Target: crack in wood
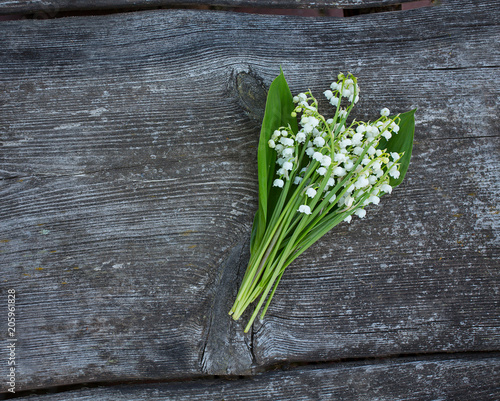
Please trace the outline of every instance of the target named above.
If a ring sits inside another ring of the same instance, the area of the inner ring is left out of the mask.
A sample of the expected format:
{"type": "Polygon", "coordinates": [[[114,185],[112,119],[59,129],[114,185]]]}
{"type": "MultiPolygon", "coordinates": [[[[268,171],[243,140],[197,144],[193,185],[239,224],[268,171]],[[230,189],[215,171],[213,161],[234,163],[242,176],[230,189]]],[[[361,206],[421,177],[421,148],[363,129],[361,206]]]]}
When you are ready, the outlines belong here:
{"type": "Polygon", "coordinates": [[[239,283],[249,257],[248,250],[248,240],[239,240],[230,250],[225,260],[219,265],[217,278],[212,290],[212,302],[207,322],[206,336],[201,348],[200,365],[202,373],[213,375],[242,375],[251,373],[255,358],[253,354],[253,339],[248,334],[244,334],[240,323],[233,320],[228,313],[230,309],[239,283]]]}
{"type": "Polygon", "coordinates": [[[493,69],[500,68],[500,65],[494,65],[476,66],[470,65],[472,66],[468,66],[448,67],[435,67],[428,69],[431,71],[450,71],[476,69],[493,69]]]}
{"type": "MultiPolygon", "coordinates": [[[[4,176],[0,176],[0,181],[4,180],[21,179],[41,178],[56,177],[76,177],[81,176],[81,177],[112,172],[113,171],[124,171],[143,167],[141,164],[134,165],[117,167],[94,170],[79,171],[67,173],[59,173],[39,172],[31,174],[25,173],[13,172],[5,171],[7,170],[0,171],[0,174],[4,174],[4,176]]],[[[146,179],[141,182],[147,181],[146,179]]]]}

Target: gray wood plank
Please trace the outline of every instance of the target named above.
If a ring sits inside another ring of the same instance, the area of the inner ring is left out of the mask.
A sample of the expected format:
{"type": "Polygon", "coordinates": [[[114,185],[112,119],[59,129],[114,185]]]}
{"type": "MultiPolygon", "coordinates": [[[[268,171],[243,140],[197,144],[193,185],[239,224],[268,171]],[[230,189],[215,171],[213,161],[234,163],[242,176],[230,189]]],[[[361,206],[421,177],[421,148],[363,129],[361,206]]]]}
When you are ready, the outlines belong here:
{"type": "Polygon", "coordinates": [[[335,23],[321,19],[184,11],[159,11],[108,16],[37,21],[16,21],[0,23],[0,130],[2,146],[0,154],[0,194],[2,291],[14,287],[18,292],[19,386],[24,389],[97,381],[181,378],[217,374],[242,374],[283,361],[312,361],[421,352],[499,350],[498,315],[498,144],[499,53],[498,3],[457,2],[452,5],[341,20],[335,23]],[[252,100],[264,96],[259,81],[268,86],[282,65],[294,93],[309,88],[319,94],[340,69],[358,74],[364,96],[356,114],[360,119],[374,117],[383,105],[396,112],[418,106],[416,147],[407,182],[362,221],[338,227],[287,272],[264,323],[244,337],[240,323],[232,323],[226,313],[234,297],[247,256],[247,243],[257,199],[256,153],[262,102],[252,100]],[[253,83],[248,88],[236,83],[246,79],[253,83]]]}
{"type": "MultiPolygon", "coordinates": [[[[77,390],[38,396],[36,399],[56,401],[125,400],[219,400],[223,399],[238,400],[355,400],[454,400],[498,400],[500,393],[500,360],[499,356],[458,358],[451,357],[418,359],[384,360],[361,363],[350,363],[330,364],[292,368],[287,371],[275,371],[234,380],[213,379],[179,383],[160,383],[140,385],[121,385],[77,390]]],[[[28,396],[19,400],[31,400],[28,396]]]]}
{"type": "Polygon", "coordinates": [[[366,219],[337,227],[306,253],[304,260],[287,270],[275,296],[279,297],[271,306],[263,325],[255,328],[254,350],[258,364],[271,364],[278,360],[329,360],[353,356],[386,355],[397,353],[423,353],[430,350],[456,352],[468,349],[483,350],[497,350],[499,345],[499,265],[498,214],[500,137],[462,140],[417,140],[411,167],[405,184],[386,199],[381,207],[369,209],[366,219]],[[480,304],[483,312],[473,318],[480,304]]]}
{"type": "Polygon", "coordinates": [[[64,0],[25,1],[20,0],[0,0],[0,14],[35,14],[39,18],[52,18],[62,12],[79,11],[96,11],[129,9],[142,9],[164,7],[240,7],[263,8],[291,9],[312,8],[316,9],[325,8],[362,8],[385,7],[415,1],[413,0],[328,0],[306,1],[280,0],[165,0],[90,0],[74,0],[70,1],[64,0]]]}

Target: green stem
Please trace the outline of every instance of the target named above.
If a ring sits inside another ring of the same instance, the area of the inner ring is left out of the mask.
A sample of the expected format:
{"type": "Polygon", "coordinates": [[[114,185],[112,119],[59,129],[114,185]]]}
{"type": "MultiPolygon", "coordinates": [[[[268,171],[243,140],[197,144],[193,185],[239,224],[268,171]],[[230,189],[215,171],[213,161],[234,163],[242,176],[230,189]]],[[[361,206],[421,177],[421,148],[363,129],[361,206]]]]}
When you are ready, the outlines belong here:
{"type": "Polygon", "coordinates": [[[248,331],[256,317],[272,286],[276,280],[281,271],[282,266],[286,262],[286,258],[289,254],[292,248],[291,244],[295,242],[296,238],[300,232],[307,221],[307,215],[303,215],[298,228],[292,236],[291,241],[287,245],[280,256],[278,265],[273,269],[273,274],[261,296],[259,302],[254,311],[245,329],[245,332],[249,332],[248,331]]]}
{"type": "MultiPolygon", "coordinates": [[[[258,273],[252,273],[252,275],[247,275],[240,289],[239,295],[230,313],[236,321],[239,318],[249,304],[255,299],[254,294],[255,290],[261,282],[266,280],[269,274],[266,266],[270,266],[269,261],[273,262],[280,247],[280,244],[284,237],[287,228],[295,212],[294,202],[289,202],[280,217],[279,222],[279,231],[277,227],[275,228],[273,238],[266,252],[267,255],[259,267],[249,266],[249,269],[253,272],[258,271],[258,273]],[[259,281],[255,280],[257,276],[261,276],[259,281]],[[263,269],[262,273],[259,272],[263,269]],[[253,277],[251,281],[249,279],[253,277]]],[[[295,204],[298,200],[296,197],[295,204]]]]}
{"type": "Polygon", "coordinates": [[[276,280],[272,291],[268,298],[266,303],[263,309],[261,314],[260,319],[263,319],[266,313],[272,299],[280,281],[284,273],[285,269],[283,267],[282,270],[276,280]]]}

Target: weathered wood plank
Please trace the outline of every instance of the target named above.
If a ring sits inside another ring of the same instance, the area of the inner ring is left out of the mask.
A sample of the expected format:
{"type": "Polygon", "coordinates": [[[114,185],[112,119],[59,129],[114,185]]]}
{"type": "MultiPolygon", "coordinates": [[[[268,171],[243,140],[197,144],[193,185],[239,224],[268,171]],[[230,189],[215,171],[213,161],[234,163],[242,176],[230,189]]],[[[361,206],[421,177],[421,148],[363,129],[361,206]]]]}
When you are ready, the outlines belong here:
{"type": "Polygon", "coordinates": [[[487,4],[459,3],[401,13],[365,16],[336,22],[314,19],[184,11],[153,12],[86,18],[0,23],[0,134],[2,253],[3,290],[14,288],[19,292],[19,387],[25,389],[95,381],[191,377],[203,374],[241,374],[282,361],[311,361],[417,352],[498,350],[498,222],[498,143],[499,55],[498,2],[487,4]],[[260,77],[267,86],[276,75],[281,64],[294,92],[310,88],[319,94],[340,69],[358,74],[364,96],[358,107],[360,119],[374,117],[383,105],[399,112],[418,105],[417,144],[407,182],[363,221],[344,226],[324,239],[287,272],[264,324],[247,337],[226,315],[247,257],[245,251],[257,198],[256,153],[259,123],[247,116],[254,90],[237,90],[237,77],[260,77]]]}
{"type": "MultiPolygon", "coordinates": [[[[228,248],[238,245],[235,241],[247,232],[251,218],[247,199],[255,197],[253,190],[235,183],[239,177],[232,175],[241,168],[232,167],[228,175],[219,168],[211,173],[208,161],[189,165],[202,171],[174,186],[166,180],[114,180],[104,174],[80,177],[28,178],[2,185],[2,226],[2,250],[3,294],[8,287],[16,289],[18,318],[18,384],[24,388],[48,386],[71,381],[153,377],[180,377],[199,374],[207,324],[219,264],[228,248]]],[[[250,353],[239,331],[231,341],[244,351],[241,360],[250,353]]]]}
{"type": "MultiPolygon", "coordinates": [[[[161,383],[142,385],[124,385],[77,390],[38,396],[37,399],[56,401],[68,400],[77,401],[104,400],[217,400],[221,399],[242,400],[377,400],[422,400],[437,399],[498,400],[500,393],[500,359],[497,355],[493,357],[443,358],[410,359],[373,361],[362,363],[345,363],[293,368],[288,371],[276,371],[235,380],[203,380],[180,383],[161,383]]],[[[31,400],[22,396],[19,400],[31,400]]]]}
{"type": "Polygon", "coordinates": [[[212,6],[225,7],[281,8],[279,9],[324,8],[359,8],[382,7],[411,2],[415,0],[317,0],[313,1],[273,0],[158,0],[85,0],[74,0],[70,1],[62,0],[27,1],[17,0],[0,0],[0,14],[36,14],[41,18],[51,18],[61,12],[85,10],[89,11],[130,9],[137,9],[179,6],[196,7],[208,7],[212,6]]]}
{"type": "MultiPolygon", "coordinates": [[[[128,179],[105,174],[17,179],[17,183],[4,185],[2,203],[4,230],[3,258],[11,269],[9,285],[19,289],[20,314],[28,318],[17,325],[25,344],[37,340],[23,355],[22,374],[40,380],[62,370],[60,358],[71,349],[71,358],[61,374],[76,379],[73,364],[83,363],[97,380],[101,371],[129,377],[198,374],[198,357],[204,370],[221,373],[241,372],[252,365],[252,356],[239,332],[233,329],[234,348],[246,357],[246,365],[227,356],[217,345],[230,319],[226,314],[237,283],[230,270],[237,262],[230,263],[223,273],[229,279],[216,278],[212,270],[224,249],[236,245],[225,237],[245,238],[255,205],[249,206],[256,193],[234,183],[250,180],[252,162],[248,160],[239,168],[210,170],[202,159],[199,165],[190,163],[192,170],[205,170],[203,177],[196,174],[183,178],[183,187],[172,186],[168,179],[128,179]],[[210,300],[216,295],[218,304],[208,344],[202,344],[210,300]],[[144,364],[157,363],[157,372],[137,367],[131,372],[125,360],[143,360],[150,352],[161,353],[144,364]],[[199,341],[186,340],[183,329],[199,341]],[[139,346],[147,338],[152,338],[146,349],[139,346]],[[228,288],[207,280],[233,284],[228,288]],[[182,349],[177,342],[185,340],[188,344],[182,349]],[[204,294],[211,287],[218,292],[204,294]]],[[[471,139],[461,142],[454,140],[447,146],[438,142],[433,152],[438,163],[420,170],[416,161],[404,197],[394,196],[365,221],[340,227],[287,272],[263,327],[255,332],[253,353],[259,366],[282,360],[295,361],[436,351],[492,350],[498,346],[498,281],[496,235],[498,221],[486,187],[498,192],[498,181],[489,160],[468,171],[468,163],[455,163],[458,173],[473,174],[483,188],[455,176],[446,186],[435,173],[457,158],[464,159],[471,154],[477,160],[491,149],[492,139],[471,139]],[[387,215],[383,225],[375,223],[383,211],[387,215]],[[405,206],[405,197],[419,201],[405,206]],[[446,224],[438,218],[447,209],[446,224]],[[440,205],[429,211],[429,205],[440,205]]],[[[416,157],[423,160],[427,154],[416,148],[416,157]]]]}

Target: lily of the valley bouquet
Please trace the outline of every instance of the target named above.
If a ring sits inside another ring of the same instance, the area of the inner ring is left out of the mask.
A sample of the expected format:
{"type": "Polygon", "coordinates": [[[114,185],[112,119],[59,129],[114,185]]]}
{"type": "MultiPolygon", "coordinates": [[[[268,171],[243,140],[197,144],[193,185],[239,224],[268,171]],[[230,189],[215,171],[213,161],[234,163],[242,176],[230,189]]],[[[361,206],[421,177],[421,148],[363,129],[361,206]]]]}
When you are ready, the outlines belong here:
{"type": "Polygon", "coordinates": [[[282,71],[269,89],[258,149],[259,207],[254,219],[250,247],[250,260],[235,302],[230,313],[235,320],[239,319],[248,306],[258,299],[257,304],[244,332],[248,331],[260,310],[263,318],[285,269],[301,254],[337,224],[351,221],[353,215],[359,218],[365,217],[367,205],[379,203],[382,195],[390,194],[393,188],[401,183],[409,165],[413,142],[415,110],[392,116],[387,108],[382,108],[375,121],[364,122],[349,118],[350,112],[359,99],[359,87],[355,76],[339,74],[338,78],[324,94],[334,109],[332,118],[326,118],[318,112],[318,102],[310,91],[292,96],[282,71]]]}

